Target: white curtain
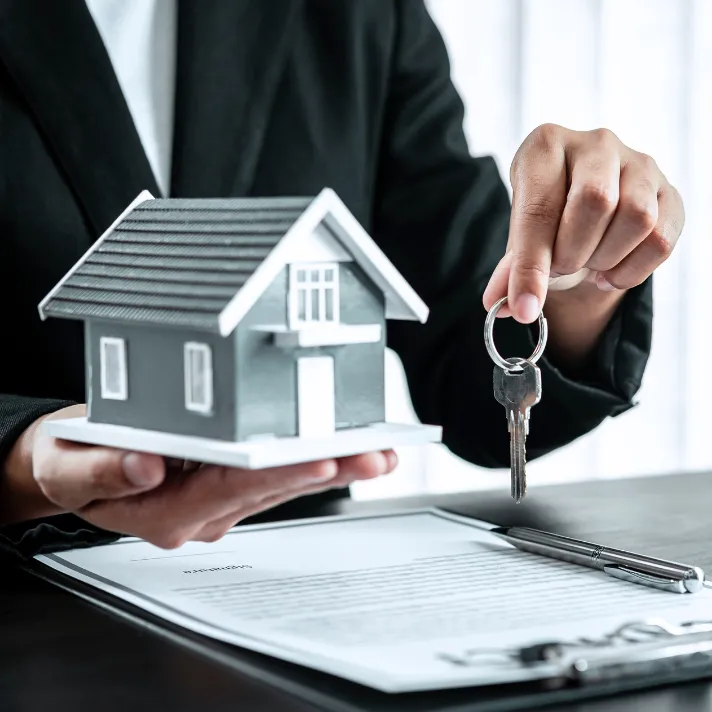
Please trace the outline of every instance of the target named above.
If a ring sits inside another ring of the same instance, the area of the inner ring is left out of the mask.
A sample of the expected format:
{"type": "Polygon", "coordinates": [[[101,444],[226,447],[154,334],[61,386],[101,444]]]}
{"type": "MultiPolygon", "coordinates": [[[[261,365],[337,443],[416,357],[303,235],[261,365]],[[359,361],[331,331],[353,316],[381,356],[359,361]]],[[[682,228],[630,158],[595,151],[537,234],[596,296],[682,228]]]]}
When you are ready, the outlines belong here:
{"type": "MultiPolygon", "coordinates": [[[[712,395],[712,368],[708,364],[712,343],[712,243],[707,215],[712,203],[712,0],[428,0],[429,11],[442,32],[450,54],[453,79],[466,105],[465,129],[473,154],[494,154],[505,178],[513,155],[527,134],[541,123],[552,122],[574,129],[611,128],[625,144],[652,155],[685,199],[687,219],[683,235],[671,259],[656,274],[653,349],[636,408],[603,424],[599,429],[562,450],[532,463],[529,468],[530,489],[545,483],[677,472],[692,469],[712,469],[712,430],[710,422],[712,395]]],[[[440,446],[400,450],[402,464],[392,477],[354,487],[354,497],[361,498],[494,487],[508,488],[506,472],[481,470],[460,461],[440,446]]],[[[397,359],[388,354],[388,417],[407,420],[413,417],[397,359]]],[[[532,409],[531,428],[537,428],[536,407],[532,409]]]]}

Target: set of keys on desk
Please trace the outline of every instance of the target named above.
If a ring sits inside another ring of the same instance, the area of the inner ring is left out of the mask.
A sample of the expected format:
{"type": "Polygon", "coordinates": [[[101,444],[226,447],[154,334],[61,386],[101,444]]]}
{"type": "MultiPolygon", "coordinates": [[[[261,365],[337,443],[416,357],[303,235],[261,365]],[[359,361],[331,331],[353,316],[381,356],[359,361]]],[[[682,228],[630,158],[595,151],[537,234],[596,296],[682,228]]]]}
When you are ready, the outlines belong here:
{"type": "Polygon", "coordinates": [[[511,495],[518,504],[526,493],[526,438],[529,432],[530,409],[540,401],[542,393],[541,373],[536,363],[544,351],[548,335],[547,322],[542,312],[539,316],[539,339],[534,351],[528,359],[518,358],[503,359],[494,345],[493,331],[495,319],[499,309],[507,302],[507,297],[503,297],[490,309],[485,322],[485,344],[489,354],[495,364],[493,380],[495,398],[505,409],[510,437],[511,495]]]}

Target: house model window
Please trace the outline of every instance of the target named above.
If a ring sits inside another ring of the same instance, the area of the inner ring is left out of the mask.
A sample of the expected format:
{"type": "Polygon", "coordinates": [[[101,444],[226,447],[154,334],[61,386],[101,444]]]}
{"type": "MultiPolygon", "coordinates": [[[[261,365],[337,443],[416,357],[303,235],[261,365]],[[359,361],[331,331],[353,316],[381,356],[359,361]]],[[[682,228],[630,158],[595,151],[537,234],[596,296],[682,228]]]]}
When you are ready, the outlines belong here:
{"type": "Polygon", "coordinates": [[[211,414],[213,406],[213,375],[211,349],[208,344],[192,342],[187,342],[184,347],[185,391],[185,406],[187,410],[204,414],[211,414]]]}
{"type": "Polygon", "coordinates": [[[290,328],[297,328],[305,326],[334,325],[339,322],[338,280],[338,264],[332,263],[318,263],[313,265],[299,264],[290,265],[290,328]]]}
{"type": "Polygon", "coordinates": [[[103,399],[122,400],[127,400],[127,375],[125,342],[122,338],[110,337],[101,337],[100,342],[101,395],[103,399]]]}

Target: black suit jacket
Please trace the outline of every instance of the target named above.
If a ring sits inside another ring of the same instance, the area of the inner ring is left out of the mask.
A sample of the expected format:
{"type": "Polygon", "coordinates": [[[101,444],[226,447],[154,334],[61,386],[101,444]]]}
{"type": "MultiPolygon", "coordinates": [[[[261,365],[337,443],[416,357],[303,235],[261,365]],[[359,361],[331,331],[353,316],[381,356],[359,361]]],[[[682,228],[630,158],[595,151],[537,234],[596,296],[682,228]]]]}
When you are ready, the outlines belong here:
{"type": "MultiPolygon", "coordinates": [[[[505,248],[510,207],[508,194],[492,158],[470,156],[462,128],[463,106],[451,81],[445,45],[421,0],[180,0],[172,196],[313,195],[326,186],[333,188],[431,308],[428,324],[390,323],[386,340],[403,360],[416,412],[423,421],[443,425],[445,445],[467,461],[488,467],[508,465],[508,436],[503,409],[492,397],[492,365],[484,346],[482,292],[505,248]]],[[[84,358],[81,324],[60,320],[40,321],[36,305],[141,190],[159,192],[108,57],[84,0],[0,0],[0,295],[3,343],[0,355],[0,459],[27,425],[44,413],[84,399],[84,358]]],[[[651,338],[651,284],[631,292],[602,342],[596,372],[590,382],[576,382],[542,358],[543,398],[533,411],[527,450],[531,459],[568,443],[630,406],[645,369],[651,338]]],[[[45,546],[76,545],[96,539],[70,516],[8,530],[5,535],[29,554],[45,546]]],[[[496,325],[496,344],[503,355],[529,356],[534,345],[533,331],[507,318],[496,325]]],[[[487,96],[470,110],[487,111],[487,96]]]]}

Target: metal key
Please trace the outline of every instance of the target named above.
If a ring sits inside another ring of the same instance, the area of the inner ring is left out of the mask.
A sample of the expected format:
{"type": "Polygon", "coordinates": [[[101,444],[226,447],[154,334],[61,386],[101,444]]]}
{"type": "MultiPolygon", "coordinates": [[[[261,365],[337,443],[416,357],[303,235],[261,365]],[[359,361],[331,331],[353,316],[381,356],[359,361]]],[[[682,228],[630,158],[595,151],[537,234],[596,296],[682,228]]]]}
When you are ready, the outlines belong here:
{"type": "Polygon", "coordinates": [[[540,369],[528,360],[517,358],[510,358],[505,361],[510,364],[510,368],[495,367],[493,381],[495,399],[505,407],[510,437],[511,496],[518,504],[526,493],[526,438],[529,432],[530,408],[540,402],[542,390],[540,369]]]}
{"type": "Polygon", "coordinates": [[[494,344],[494,325],[498,310],[508,302],[506,296],[498,300],[490,309],[485,320],[484,331],[485,346],[496,367],[494,374],[494,391],[496,400],[505,407],[510,438],[511,495],[518,504],[526,493],[526,440],[529,430],[529,412],[531,407],[539,402],[541,397],[541,373],[536,363],[541,356],[547,343],[548,331],[547,321],[542,311],[538,316],[539,330],[539,339],[529,359],[514,358],[504,359],[499,353],[494,344]]]}

